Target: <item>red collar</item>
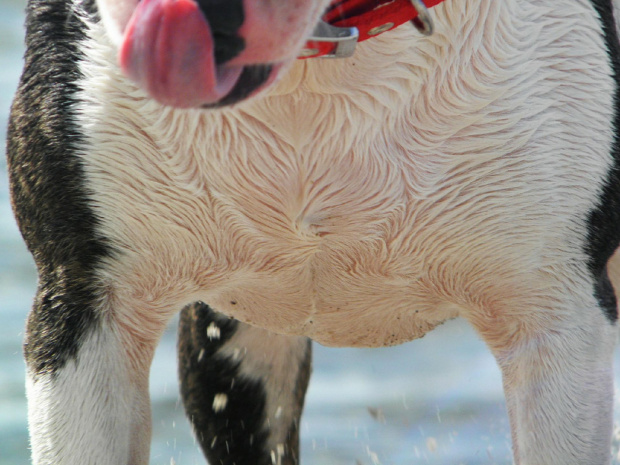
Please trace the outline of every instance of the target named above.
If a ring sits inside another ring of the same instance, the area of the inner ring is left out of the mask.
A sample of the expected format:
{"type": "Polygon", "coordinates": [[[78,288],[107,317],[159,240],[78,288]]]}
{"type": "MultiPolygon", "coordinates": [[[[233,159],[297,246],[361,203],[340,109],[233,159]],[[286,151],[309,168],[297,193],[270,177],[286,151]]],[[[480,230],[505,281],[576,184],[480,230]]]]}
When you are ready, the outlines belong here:
{"type": "MultiPolygon", "coordinates": [[[[418,16],[418,12],[412,5],[412,0],[334,0],[322,18],[322,22],[318,25],[312,38],[308,40],[299,58],[312,58],[326,56],[350,56],[353,52],[356,43],[379,35],[384,32],[391,30],[406,22],[411,21],[418,16]],[[332,38],[322,40],[326,35],[332,38]],[[336,52],[340,45],[341,49],[338,54],[336,52]],[[334,35],[339,35],[335,40],[334,35]]],[[[426,7],[433,7],[444,0],[423,0],[426,7]]]]}

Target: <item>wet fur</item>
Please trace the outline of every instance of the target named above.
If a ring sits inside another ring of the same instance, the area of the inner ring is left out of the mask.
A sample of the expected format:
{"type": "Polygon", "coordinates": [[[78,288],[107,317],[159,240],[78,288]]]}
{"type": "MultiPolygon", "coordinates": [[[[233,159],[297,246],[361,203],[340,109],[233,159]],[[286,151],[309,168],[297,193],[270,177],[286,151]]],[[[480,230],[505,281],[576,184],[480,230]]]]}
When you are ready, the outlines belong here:
{"type": "Polygon", "coordinates": [[[605,266],[618,244],[618,46],[610,2],[577,0],[542,2],[474,0],[448,1],[432,10],[438,30],[428,39],[405,27],[363,44],[351,60],[294,62],[278,84],[264,95],[231,108],[209,111],[182,111],[161,107],[121,74],[116,63],[116,50],[93,5],[69,5],[59,0],[35,0],[29,7],[27,64],[13,108],[8,148],[15,213],[40,270],[39,291],[28,324],[26,346],[33,459],[36,464],[146,464],[149,438],[148,366],[162,330],[175,313],[195,300],[209,303],[184,309],[180,331],[181,380],[185,403],[201,444],[212,463],[294,463],[297,459],[297,427],[310,368],[308,337],[330,345],[381,346],[412,340],[449,318],[466,317],[486,341],[502,369],[517,464],[609,464],[612,396],[611,358],[616,336],[616,299],[605,266]],[[238,416],[248,399],[255,408],[243,421],[238,416]]]}

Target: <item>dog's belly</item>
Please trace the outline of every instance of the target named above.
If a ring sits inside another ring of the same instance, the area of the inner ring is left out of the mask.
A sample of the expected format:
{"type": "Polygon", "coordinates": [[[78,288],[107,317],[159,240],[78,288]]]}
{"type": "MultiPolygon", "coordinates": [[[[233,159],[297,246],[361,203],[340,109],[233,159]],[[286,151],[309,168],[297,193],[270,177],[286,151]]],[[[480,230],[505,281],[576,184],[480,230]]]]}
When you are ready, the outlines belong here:
{"type": "Polygon", "coordinates": [[[326,345],[337,346],[379,346],[396,344],[420,337],[440,322],[455,314],[452,307],[438,305],[413,276],[379,275],[363,269],[354,270],[331,257],[322,259],[309,259],[305,265],[287,266],[279,270],[246,270],[229,273],[226,284],[200,293],[200,297],[214,308],[238,319],[276,332],[308,336],[326,345]]]}
{"type": "Polygon", "coordinates": [[[287,226],[274,219],[277,215],[246,218],[247,223],[235,230],[228,229],[232,241],[213,253],[219,265],[204,267],[198,283],[200,298],[218,310],[246,322],[278,332],[308,336],[327,345],[366,346],[391,345],[419,337],[449,316],[454,316],[453,309],[431,288],[422,270],[422,261],[412,256],[410,237],[403,238],[393,228],[404,215],[403,211],[382,209],[372,212],[348,212],[346,207],[332,209],[332,218],[324,221],[315,218],[313,224],[304,219],[291,220],[287,226]],[[222,270],[213,274],[212,268],[222,270]]]}
{"type": "MultiPolygon", "coordinates": [[[[460,233],[447,218],[440,220],[436,217],[442,209],[442,189],[432,172],[420,177],[425,160],[415,167],[415,156],[390,143],[371,149],[379,131],[357,130],[348,146],[332,134],[323,141],[309,139],[303,150],[284,142],[281,133],[238,134],[224,149],[202,141],[217,137],[223,121],[203,121],[213,116],[202,115],[200,125],[210,136],[186,136],[186,148],[151,140],[138,133],[132,151],[103,133],[99,141],[93,131],[93,150],[84,156],[93,202],[101,218],[101,232],[120,253],[105,269],[117,301],[133,309],[143,309],[143,319],[149,319],[148,312],[168,314],[195,300],[203,300],[215,309],[243,321],[281,333],[302,334],[328,345],[373,346],[394,344],[417,338],[445,319],[457,315],[453,285],[443,273],[448,261],[457,259],[456,249],[467,240],[461,233],[478,234],[482,241],[485,234],[462,224],[460,233]]],[[[468,272],[454,268],[466,282],[468,272]]],[[[236,124],[249,132],[245,120],[236,124]]],[[[196,121],[183,127],[197,127],[196,121]]]]}
{"type": "MultiPolygon", "coordinates": [[[[508,177],[487,175],[508,172],[502,167],[510,157],[469,155],[460,157],[422,156],[401,146],[403,140],[370,127],[344,128],[350,139],[341,139],[335,126],[323,139],[311,139],[319,131],[293,127],[286,135],[269,130],[264,118],[257,124],[250,116],[233,113],[231,121],[221,115],[183,116],[173,122],[184,130],[179,137],[155,139],[135,129],[130,150],[108,133],[91,132],[93,150],[84,156],[93,202],[101,218],[101,233],[118,251],[104,270],[114,305],[126,306],[131,324],[169,317],[184,305],[199,299],[231,317],[280,333],[306,335],[329,346],[375,346],[395,344],[419,337],[436,325],[464,310],[500,307],[499,302],[522,298],[545,281],[537,273],[545,257],[540,256],[541,241],[554,233],[547,223],[552,206],[542,190],[531,189],[537,173],[522,162],[522,179],[515,185],[508,177]],[[306,134],[307,142],[292,138],[306,134]],[[512,245],[507,257],[506,244],[512,245]]],[[[160,128],[152,134],[167,134],[160,128]]]]}
{"type": "MultiPolygon", "coordinates": [[[[111,264],[116,288],[127,289],[125,296],[129,305],[176,310],[192,300],[202,300],[217,310],[235,318],[280,333],[305,335],[327,345],[374,346],[395,344],[419,337],[447,318],[455,316],[455,307],[428,281],[424,262],[430,258],[417,252],[429,235],[417,235],[416,202],[397,166],[379,157],[336,157],[323,165],[300,161],[278,169],[279,161],[268,156],[244,161],[243,168],[229,155],[228,159],[214,157],[200,167],[195,157],[192,169],[146,161],[132,169],[133,184],[110,177],[97,195],[100,205],[108,197],[110,204],[101,208],[107,235],[121,250],[120,259],[111,264]]],[[[443,236],[437,233],[434,242],[443,236]]]]}

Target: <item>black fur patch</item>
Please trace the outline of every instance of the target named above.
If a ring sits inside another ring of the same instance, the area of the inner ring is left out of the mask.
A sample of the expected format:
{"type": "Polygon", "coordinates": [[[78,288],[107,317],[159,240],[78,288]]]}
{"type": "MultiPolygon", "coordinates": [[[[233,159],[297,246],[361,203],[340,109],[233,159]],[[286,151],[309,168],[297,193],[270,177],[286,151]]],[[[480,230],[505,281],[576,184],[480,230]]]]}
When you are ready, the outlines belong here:
{"type": "Polygon", "coordinates": [[[606,273],[606,266],[607,262],[620,243],[620,50],[611,0],[592,0],[593,5],[600,17],[603,32],[614,79],[616,83],[614,98],[615,113],[613,123],[615,135],[611,153],[614,162],[604,186],[599,206],[590,213],[588,221],[588,239],[587,252],[590,258],[589,267],[596,280],[597,285],[595,291],[602,308],[611,322],[615,322],[618,317],[616,308],[616,298],[606,273]]]}
{"type": "Polygon", "coordinates": [[[70,3],[64,0],[30,0],[27,11],[25,66],[12,108],[8,132],[7,154],[12,198],[16,217],[22,234],[37,264],[39,275],[39,287],[34,306],[28,319],[25,350],[27,364],[35,374],[54,373],[76,354],[85,335],[99,323],[93,306],[96,297],[95,270],[102,257],[110,253],[105,241],[95,235],[97,220],[88,203],[83,171],[76,153],[82,136],[75,122],[73,106],[79,77],[80,43],[85,37],[84,26],[72,11],[70,3]]]}
{"type": "Polygon", "coordinates": [[[215,60],[218,65],[226,63],[242,52],[245,47],[245,40],[237,34],[244,21],[244,17],[243,4],[242,0],[197,0],[198,5],[210,26],[215,45],[215,60]]]}
{"type": "Polygon", "coordinates": [[[182,312],[179,328],[179,373],[181,384],[181,392],[187,416],[190,420],[204,454],[211,464],[224,465],[271,465],[271,457],[266,445],[268,431],[264,428],[265,414],[266,394],[261,383],[238,377],[239,363],[224,357],[217,355],[217,351],[233,336],[237,328],[238,322],[216,313],[203,303],[197,303],[185,308],[182,312]],[[220,412],[215,412],[212,407],[216,394],[224,394],[228,397],[226,407],[220,412]],[[214,322],[220,330],[220,339],[210,339],[207,335],[207,328],[214,322]]]}

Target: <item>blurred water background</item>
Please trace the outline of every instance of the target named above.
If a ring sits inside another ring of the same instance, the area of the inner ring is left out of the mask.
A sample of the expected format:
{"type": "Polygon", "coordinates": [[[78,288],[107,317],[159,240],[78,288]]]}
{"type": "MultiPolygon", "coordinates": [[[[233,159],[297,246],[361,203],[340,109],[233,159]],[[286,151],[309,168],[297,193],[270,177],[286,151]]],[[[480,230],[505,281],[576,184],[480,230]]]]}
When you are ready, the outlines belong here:
{"type": "MultiPolygon", "coordinates": [[[[315,345],[313,377],[310,386],[301,428],[302,463],[309,465],[507,464],[511,463],[509,428],[502,395],[500,374],[493,359],[475,333],[461,320],[446,324],[420,340],[394,348],[366,350],[354,349],[330,349],[315,345]]],[[[24,383],[24,365],[21,354],[24,322],[35,290],[36,276],[33,263],[21,240],[12,216],[9,202],[5,158],[0,157],[0,465],[28,464],[29,460],[24,383]]],[[[154,432],[150,464],[205,464],[204,460],[193,439],[179,401],[176,377],[175,328],[174,322],[165,335],[159,348],[151,372],[154,432]]],[[[9,108],[22,65],[24,0],[0,0],[0,139],[5,139],[9,108]]],[[[620,413],[616,407],[616,421],[620,413]]]]}

